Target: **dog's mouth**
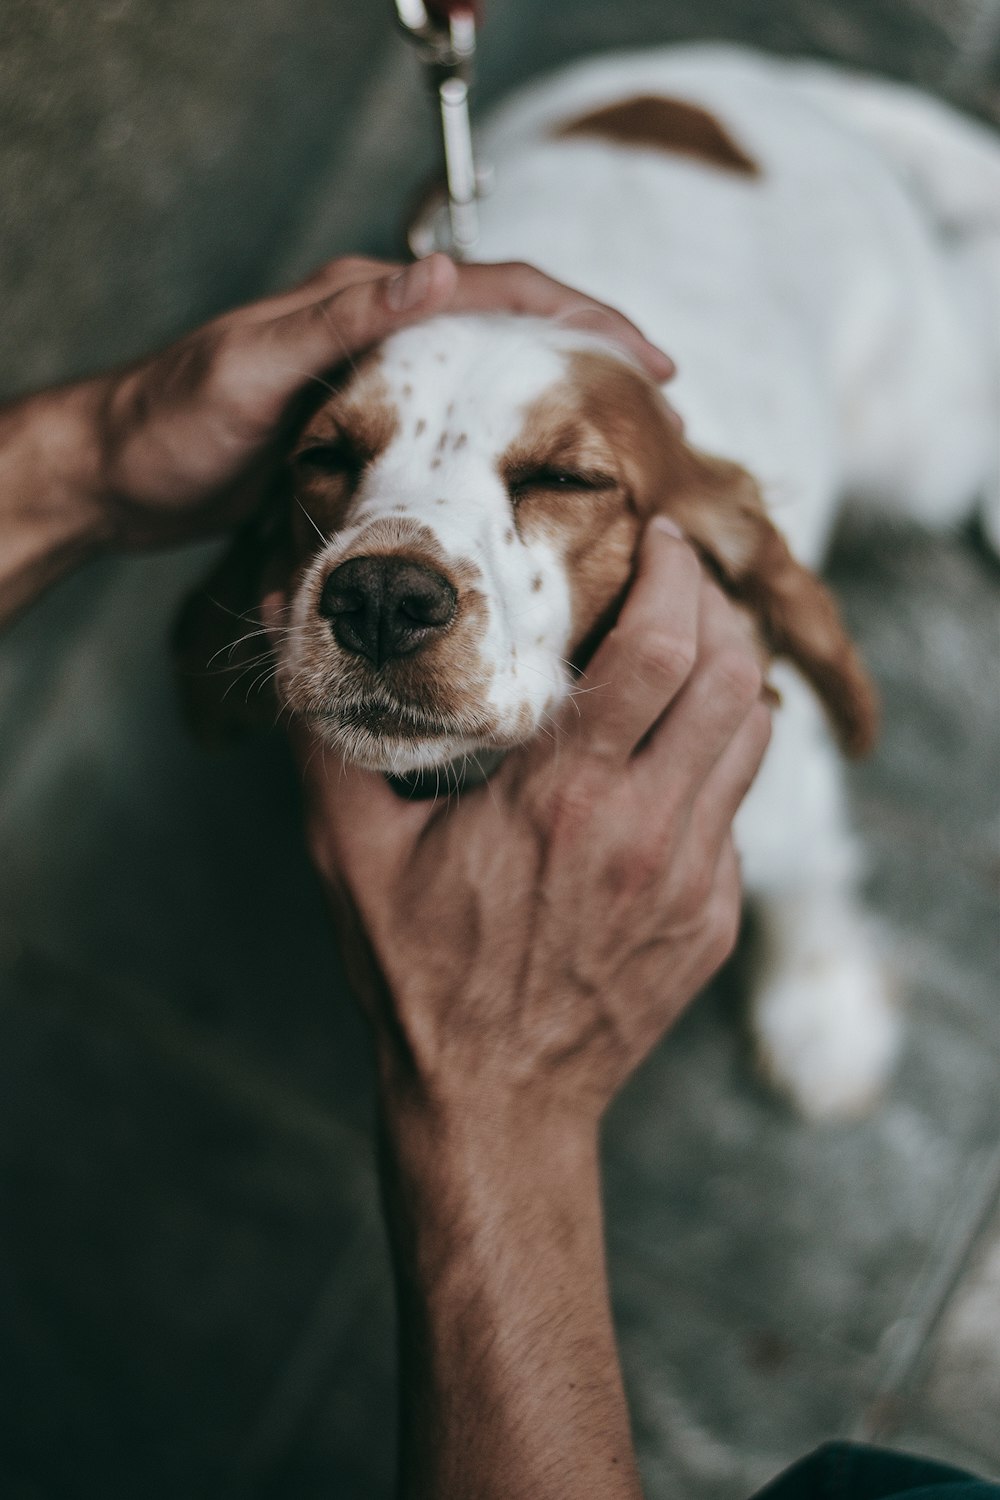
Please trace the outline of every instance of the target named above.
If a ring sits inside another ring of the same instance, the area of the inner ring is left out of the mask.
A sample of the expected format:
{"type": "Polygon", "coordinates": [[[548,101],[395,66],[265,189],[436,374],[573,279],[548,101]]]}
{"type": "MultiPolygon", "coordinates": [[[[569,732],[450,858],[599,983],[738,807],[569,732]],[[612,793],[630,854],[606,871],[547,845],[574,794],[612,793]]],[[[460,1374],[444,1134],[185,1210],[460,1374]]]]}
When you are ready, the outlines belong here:
{"type": "Polygon", "coordinates": [[[307,711],[305,715],[319,733],[347,762],[390,775],[428,771],[447,766],[463,758],[490,754],[498,744],[498,725],[489,717],[471,714],[464,716],[430,713],[426,709],[380,696],[368,696],[354,700],[332,702],[307,711]]]}
{"type": "Polygon", "coordinates": [[[375,739],[384,738],[390,740],[430,740],[447,738],[454,733],[454,727],[446,724],[440,719],[402,704],[372,699],[339,707],[324,716],[347,730],[359,731],[375,739]]]}

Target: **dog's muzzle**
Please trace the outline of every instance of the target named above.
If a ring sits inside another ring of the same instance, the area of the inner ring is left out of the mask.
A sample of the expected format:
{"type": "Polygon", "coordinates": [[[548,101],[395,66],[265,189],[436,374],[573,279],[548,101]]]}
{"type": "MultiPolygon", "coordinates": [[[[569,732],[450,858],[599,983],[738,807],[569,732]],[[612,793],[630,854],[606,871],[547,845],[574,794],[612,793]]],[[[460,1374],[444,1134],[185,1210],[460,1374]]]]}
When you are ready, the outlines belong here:
{"type": "Polygon", "coordinates": [[[439,636],[451,623],[457,608],[457,591],[443,574],[422,562],[389,554],[348,558],[332,571],[323,586],[318,605],[319,613],[330,621],[334,637],[343,650],[366,659],[376,671],[386,663],[415,654],[439,636]]]}

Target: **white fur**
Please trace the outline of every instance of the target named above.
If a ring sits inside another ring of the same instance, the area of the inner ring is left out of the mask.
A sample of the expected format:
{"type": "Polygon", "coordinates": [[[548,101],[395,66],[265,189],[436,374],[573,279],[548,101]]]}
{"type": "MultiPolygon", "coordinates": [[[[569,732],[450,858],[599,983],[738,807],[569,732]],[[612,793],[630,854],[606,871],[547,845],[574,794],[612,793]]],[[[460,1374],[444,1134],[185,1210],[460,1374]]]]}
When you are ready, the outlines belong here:
{"type": "MultiPolygon", "coordinates": [[[[496,163],[497,191],[483,207],[483,258],[522,258],[622,309],[675,356],[681,373],[669,390],[694,444],[743,463],[765,486],[772,514],[801,560],[819,566],[839,497],[850,488],[930,523],[947,524],[982,503],[986,534],[1000,547],[1000,142],[917,92],[817,66],[784,63],[733,49],[698,46],[597,60],[535,85],[508,102],[485,133],[484,152],[496,163]],[[549,135],[554,124],[644,91],[682,98],[709,108],[763,169],[761,179],[744,179],[683,158],[549,135]]],[[[899,1041],[895,1007],[855,892],[859,863],[845,814],[840,766],[816,704],[794,672],[780,671],[783,702],[766,764],[737,821],[748,890],[760,906],[764,938],[753,1000],[754,1031],[763,1069],[805,1112],[818,1116],[852,1115],[878,1096],[899,1041]]]]}
{"type": "MultiPolygon", "coordinates": [[[[993,138],[919,95],[813,66],[798,66],[724,48],[686,48],[597,60],[531,87],[505,104],[485,133],[483,153],[495,163],[497,188],[482,208],[482,258],[527,260],[623,310],[677,359],[680,373],[669,389],[694,445],[743,464],[762,483],[773,517],[802,561],[819,566],[841,494],[851,488],[929,522],[949,523],[983,498],[999,509],[987,518],[987,532],[1000,540],[1000,151],[993,138]],[[612,101],[650,92],[684,98],[710,109],[762,169],[760,178],[744,177],[676,155],[551,136],[553,126],[612,101]],[[967,219],[947,240],[937,221],[967,219]]],[[[556,382],[582,336],[529,321],[458,318],[395,335],[383,349],[381,369],[401,418],[401,432],[367,476],[358,528],[336,537],[313,565],[314,592],[300,595],[303,631],[320,581],[369,524],[405,499],[406,513],[427,522],[450,557],[472,559],[482,572],[490,608],[491,709],[507,720],[525,703],[537,725],[566,692],[567,588],[556,557],[542,542],[509,541],[510,503],[495,467],[527,404],[556,382]],[[469,434],[460,451],[447,441],[435,472],[427,467],[445,432],[469,434]]],[[[752,1005],[762,1068],[804,1111],[817,1116],[851,1115],[876,1098],[897,1050],[895,1009],[855,890],[859,862],[846,817],[840,764],[813,696],[790,668],[775,673],[783,697],[767,762],[736,824],[748,889],[761,908],[764,941],[752,1005]]],[[[410,766],[443,759],[441,743],[399,752],[410,766]]],[[[470,748],[460,737],[444,748],[453,755],[470,748]]]]}
{"type": "Polygon", "coordinates": [[[770,488],[774,512],[799,555],[815,561],[830,525],[832,494],[851,488],[868,491],[912,514],[936,520],[959,515],[987,483],[999,483],[1000,300],[985,267],[974,273],[945,241],[930,211],[906,185],[906,168],[865,131],[873,95],[890,116],[899,93],[905,95],[904,135],[915,111],[925,135],[943,136],[942,116],[951,127],[936,173],[945,182],[956,175],[956,158],[980,184],[979,211],[967,232],[1000,277],[1000,147],[987,133],[918,95],[865,80],[862,109],[857,80],[830,69],[786,63],[729,48],[692,47],[598,59],[536,84],[507,103],[484,134],[484,151],[497,165],[497,190],[483,206],[483,259],[523,258],[623,310],[673,353],[681,370],[670,396],[686,418],[692,442],[742,462],[770,488]],[[599,141],[550,139],[554,124],[642,91],[680,97],[708,108],[763,168],[762,179],[745,179],[678,156],[615,148],[599,141]],[[988,320],[967,315],[972,300],[989,309],[988,320]],[[858,123],[845,127],[857,99],[858,123]]]}
{"type": "MultiPolygon", "coordinates": [[[[281,663],[280,684],[286,701],[308,686],[311,711],[319,711],[337,685],[324,664],[308,683],[307,659],[322,659],[317,643],[332,651],[327,625],[317,614],[316,603],[325,578],[344,557],[363,554],[371,527],[401,516],[426,526],[451,562],[475,566],[488,607],[488,633],[479,650],[492,671],[485,699],[475,705],[474,718],[494,717],[502,733],[489,736],[490,743],[522,741],[515,726],[526,711],[533,726],[542,727],[550,710],[565,697],[571,679],[562,656],[567,648],[570,608],[568,578],[554,548],[541,537],[524,539],[515,528],[510,499],[498,468],[500,458],[521,430],[525,408],[565,376],[567,352],[602,345],[591,337],[540,320],[466,316],[432,321],[394,335],[380,350],[379,380],[398,418],[399,431],[381,455],[366,469],[347,528],[338,531],[311,561],[294,598],[288,644],[281,663]]],[[[438,766],[481,750],[487,737],[460,733],[431,741],[360,745],[356,737],[346,744],[329,718],[318,725],[333,747],[376,769],[403,773],[438,766]]]]}

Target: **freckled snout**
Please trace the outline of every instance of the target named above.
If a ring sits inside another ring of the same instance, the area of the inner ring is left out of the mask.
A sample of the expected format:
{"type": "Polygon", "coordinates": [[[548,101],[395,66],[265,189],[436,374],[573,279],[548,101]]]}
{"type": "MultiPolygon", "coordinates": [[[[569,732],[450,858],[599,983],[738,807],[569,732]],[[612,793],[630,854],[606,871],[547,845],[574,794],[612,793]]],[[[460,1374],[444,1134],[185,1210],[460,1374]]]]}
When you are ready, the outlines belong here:
{"type": "Polygon", "coordinates": [[[453,620],[457,605],[457,591],[444,575],[427,565],[409,558],[387,554],[349,558],[332,571],[323,587],[318,605],[319,613],[330,621],[334,638],[344,650],[367,659],[377,669],[387,662],[415,654],[441,634],[453,620]]]}

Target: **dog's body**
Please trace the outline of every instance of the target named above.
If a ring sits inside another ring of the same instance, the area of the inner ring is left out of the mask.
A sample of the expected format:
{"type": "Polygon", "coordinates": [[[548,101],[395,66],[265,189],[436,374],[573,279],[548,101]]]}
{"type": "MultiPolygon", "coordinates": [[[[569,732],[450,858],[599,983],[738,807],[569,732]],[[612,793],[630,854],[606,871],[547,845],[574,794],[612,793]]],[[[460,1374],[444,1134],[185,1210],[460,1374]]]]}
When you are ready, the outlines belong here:
{"type": "Polygon", "coordinates": [[[657,509],[673,514],[756,622],[767,653],[792,658],[773,669],[782,700],[767,761],[737,823],[748,891],[760,906],[763,956],[751,1005],[764,1069],[810,1114],[852,1113],[877,1093],[896,1050],[894,1010],[855,893],[857,858],[844,811],[840,767],[811,682],[849,749],[870,741],[874,715],[864,676],[813,569],[820,563],[841,495],[852,489],[938,525],[960,518],[985,496],[988,533],[1000,543],[1000,150],[986,133],[907,90],[724,49],[702,47],[594,61],[530,89],[505,105],[483,138],[498,184],[482,208],[482,259],[525,259],[623,310],[676,357],[681,372],[669,393],[687,426],[681,443],[642,378],[599,339],[514,319],[447,319],[395,336],[308,427],[299,449],[295,496],[324,539],[298,567],[278,689],[287,707],[315,716],[338,749],[385,770],[419,768],[526,739],[571,687],[563,658],[580,661],[621,597],[642,518],[657,509]]]}
{"type": "Polygon", "coordinates": [[[507,104],[485,135],[485,151],[497,164],[497,191],[483,206],[483,259],[523,258],[623,309],[674,353],[681,373],[670,391],[695,445],[741,463],[764,484],[773,513],[796,552],[814,564],[821,555],[838,496],[853,488],[937,523],[962,513],[986,486],[1000,492],[1000,143],[932,101],[900,88],[721,48],[690,48],[586,63],[526,91],[507,104]],[[647,149],[616,143],[609,104],[645,96],[691,102],[711,113],[747,164],[708,143],[684,151],[684,121],[662,123],[681,149],[656,149],[653,120],[647,149]]]}

